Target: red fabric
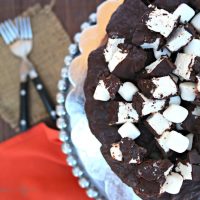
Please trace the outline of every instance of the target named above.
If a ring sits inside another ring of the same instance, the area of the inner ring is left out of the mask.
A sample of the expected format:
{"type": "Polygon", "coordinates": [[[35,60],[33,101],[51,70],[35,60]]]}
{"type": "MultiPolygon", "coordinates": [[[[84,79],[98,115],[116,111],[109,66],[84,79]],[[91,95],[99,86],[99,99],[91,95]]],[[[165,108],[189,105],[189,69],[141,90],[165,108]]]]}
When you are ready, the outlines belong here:
{"type": "Polygon", "coordinates": [[[71,168],[66,165],[66,157],[61,151],[61,144],[58,139],[58,131],[48,128],[45,124],[41,123],[28,131],[17,136],[1,144],[0,145],[0,199],[3,200],[86,200],[90,199],[86,195],[85,191],[79,187],[76,177],[72,177],[71,168]]]}

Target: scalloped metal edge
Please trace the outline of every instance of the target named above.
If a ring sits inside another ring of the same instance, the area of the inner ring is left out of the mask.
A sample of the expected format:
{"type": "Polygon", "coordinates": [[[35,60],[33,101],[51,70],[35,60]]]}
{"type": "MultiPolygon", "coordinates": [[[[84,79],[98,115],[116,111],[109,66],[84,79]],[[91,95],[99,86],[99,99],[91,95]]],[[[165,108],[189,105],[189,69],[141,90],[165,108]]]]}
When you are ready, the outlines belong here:
{"type": "Polygon", "coordinates": [[[72,172],[75,177],[79,178],[79,183],[80,187],[85,189],[86,193],[89,198],[94,198],[97,200],[105,200],[106,198],[104,194],[102,195],[101,193],[90,178],[79,159],[75,149],[71,141],[70,132],[70,128],[67,124],[67,114],[65,108],[65,101],[66,97],[70,97],[76,90],[77,85],[81,83],[85,80],[86,73],[87,69],[87,59],[90,52],[98,47],[103,39],[105,35],[105,28],[109,20],[105,21],[105,16],[101,20],[101,13],[106,11],[108,16],[110,16],[124,0],[108,0],[103,3],[97,8],[97,13],[93,13],[89,16],[89,20],[81,25],[81,29],[82,33],[75,34],[74,39],[75,43],[69,46],[69,55],[65,57],[65,66],[61,70],[61,78],[58,82],[58,91],[56,99],[57,103],[56,111],[58,116],[57,123],[57,127],[60,129],[59,136],[60,141],[63,142],[62,147],[62,152],[68,156],[66,160],[67,164],[72,167],[72,172]],[[88,41],[83,41],[92,31],[96,31],[96,35],[94,39],[93,37],[94,45],[89,49],[85,49],[83,45],[88,43],[86,42],[91,42],[91,36],[88,41]],[[81,77],[76,81],[76,75],[81,72],[81,77]],[[81,50],[81,54],[77,57],[76,55],[79,48],[81,50]],[[81,58],[81,64],[78,66],[76,62],[81,58]],[[70,85],[71,82],[72,87],[69,93],[68,92],[70,85]],[[107,8],[112,4],[112,10],[107,8]],[[82,60],[85,59],[84,66],[82,60]],[[100,28],[104,25],[104,29],[100,28]]]}

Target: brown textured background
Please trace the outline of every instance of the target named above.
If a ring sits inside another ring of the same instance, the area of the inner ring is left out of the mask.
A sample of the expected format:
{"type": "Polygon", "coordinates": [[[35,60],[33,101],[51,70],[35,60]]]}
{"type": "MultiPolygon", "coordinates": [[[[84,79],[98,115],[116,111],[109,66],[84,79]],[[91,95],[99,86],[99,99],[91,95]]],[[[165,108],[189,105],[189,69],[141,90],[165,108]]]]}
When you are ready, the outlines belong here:
{"type": "MultiPolygon", "coordinates": [[[[102,2],[104,1],[102,0],[57,0],[53,10],[57,16],[60,20],[63,26],[70,36],[72,39],[74,34],[75,33],[79,31],[80,24],[86,20],[87,20],[88,16],[90,13],[95,11],[97,6],[98,5],[102,2]]],[[[43,5],[50,3],[50,0],[0,0],[0,22],[8,18],[12,18],[19,14],[29,7],[35,5],[33,4],[39,3],[43,5]]],[[[15,135],[16,133],[15,131],[11,129],[9,125],[7,124],[0,118],[0,141],[3,141],[15,135]]]]}

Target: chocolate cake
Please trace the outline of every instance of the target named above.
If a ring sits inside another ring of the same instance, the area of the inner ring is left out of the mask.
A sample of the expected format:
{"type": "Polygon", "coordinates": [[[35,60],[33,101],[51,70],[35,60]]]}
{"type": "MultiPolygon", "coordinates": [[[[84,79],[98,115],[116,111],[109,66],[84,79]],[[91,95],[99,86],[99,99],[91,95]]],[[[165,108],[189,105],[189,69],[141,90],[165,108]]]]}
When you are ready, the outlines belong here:
{"type": "Polygon", "coordinates": [[[121,179],[124,183],[133,188],[137,195],[146,200],[164,199],[162,200],[200,200],[200,38],[200,0],[125,0],[112,16],[106,30],[108,38],[107,43],[91,53],[88,59],[88,70],[84,88],[86,100],[85,108],[91,131],[102,144],[101,150],[104,157],[111,168],[121,179]]]}

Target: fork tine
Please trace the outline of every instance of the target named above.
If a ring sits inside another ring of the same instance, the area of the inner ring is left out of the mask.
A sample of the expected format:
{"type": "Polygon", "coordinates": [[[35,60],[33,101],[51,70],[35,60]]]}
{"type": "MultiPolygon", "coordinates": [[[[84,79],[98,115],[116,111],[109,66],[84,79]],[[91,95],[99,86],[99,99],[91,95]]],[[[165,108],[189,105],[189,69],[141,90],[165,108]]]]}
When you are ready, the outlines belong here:
{"type": "Polygon", "coordinates": [[[11,33],[9,29],[7,27],[5,23],[2,23],[1,27],[5,36],[7,39],[8,44],[12,43],[15,39],[15,38],[11,33]]]}
{"type": "Polygon", "coordinates": [[[10,44],[9,39],[6,34],[3,27],[3,24],[0,24],[0,32],[2,36],[4,41],[7,45],[10,44]]]}
{"type": "Polygon", "coordinates": [[[19,38],[20,36],[20,30],[19,21],[19,17],[17,17],[14,19],[16,28],[18,33],[19,38]]]}
{"type": "Polygon", "coordinates": [[[10,25],[13,31],[16,35],[18,38],[19,35],[18,30],[16,26],[13,22],[13,20],[12,22],[9,18],[8,22],[10,25]]]}
{"type": "Polygon", "coordinates": [[[21,17],[18,18],[19,22],[19,26],[20,38],[23,39],[24,39],[24,27],[23,18],[21,17]]]}
{"type": "MultiPolygon", "coordinates": [[[[17,36],[15,32],[14,30],[13,32],[13,28],[8,20],[4,22],[4,23],[6,27],[13,39],[14,41],[17,37],[17,36]]],[[[12,23],[12,22],[11,21],[11,23],[12,23]]]]}
{"type": "Polygon", "coordinates": [[[29,25],[28,24],[27,17],[24,18],[25,31],[25,35],[26,39],[29,39],[28,33],[29,29],[28,31],[29,27],[28,28],[29,25]]]}
{"type": "Polygon", "coordinates": [[[24,39],[28,39],[28,33],[27,26],[26,17],[23,17],[22,20],[23,20],[24,34],[24,39]]]}
{"type": "Polygon", "coordinates": [[[31,39],[32,39],[32,33],[31,22],[30,17],[27,17],[28,33],[28,38],[31,39]]]}

